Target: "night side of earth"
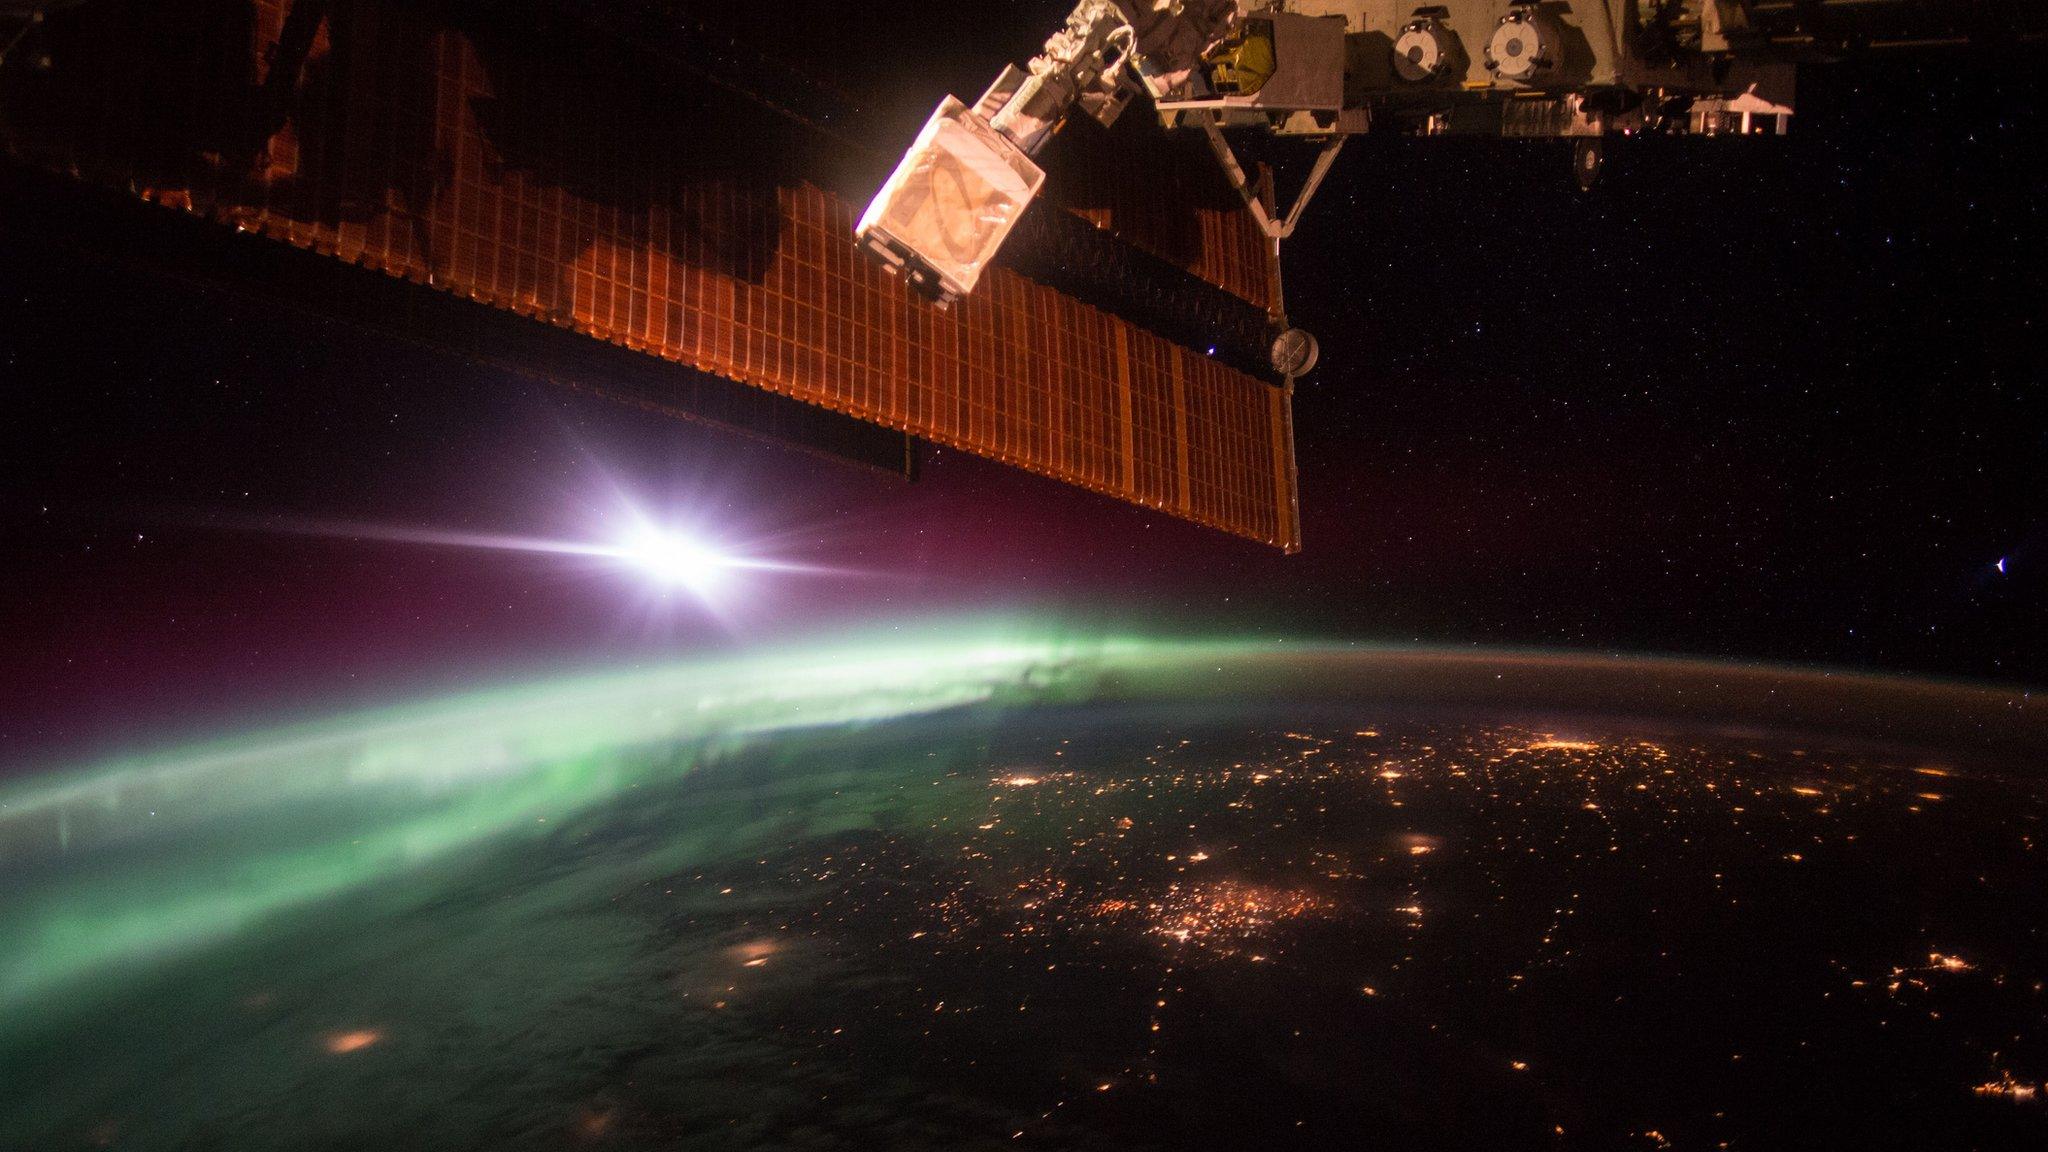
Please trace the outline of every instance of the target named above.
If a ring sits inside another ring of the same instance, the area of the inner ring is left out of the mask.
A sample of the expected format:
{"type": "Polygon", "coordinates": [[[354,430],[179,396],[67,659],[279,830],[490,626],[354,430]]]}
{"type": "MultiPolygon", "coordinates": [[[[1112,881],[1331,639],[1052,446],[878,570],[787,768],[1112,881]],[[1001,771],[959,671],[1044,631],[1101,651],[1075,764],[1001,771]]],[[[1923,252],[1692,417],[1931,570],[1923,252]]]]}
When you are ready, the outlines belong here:
{"type": "Polygon", "coordinates": [[[132,760],[10,788],[0,812],[11,934],[0,954],[7,1131],[27,1146],[430,1147],[1173,1147],[1193,1144],[1652,1147],[1758,1143],[1910,1148],[2030,1143],[2044,1128],[2042,781],[2048,723],[2023,693],[1763,667],[1234,642],[1081,640],[987,625],[947,639],[856,645],[525,686],[132,760]]]}

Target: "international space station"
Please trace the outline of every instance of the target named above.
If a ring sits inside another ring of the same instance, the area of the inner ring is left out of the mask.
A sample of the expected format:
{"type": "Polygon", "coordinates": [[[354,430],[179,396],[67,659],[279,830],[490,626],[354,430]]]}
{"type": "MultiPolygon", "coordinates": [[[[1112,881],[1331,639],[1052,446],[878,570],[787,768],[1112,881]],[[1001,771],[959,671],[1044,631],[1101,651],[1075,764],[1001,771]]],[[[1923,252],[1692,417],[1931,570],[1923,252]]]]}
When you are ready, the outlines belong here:
{"type": "Polygon", "coordinates": [[[2040,41],[2048,3],[2025,0],[1043,0],[1051,34],[1035,60],[1004,68],[973,102],[948,97],[915,133],[924,98],[905,103],[901,137],[794,73],[819,66],[914,90],[932,6],[812,7],[809,30],[777,7],[694,0],[0,0],[0,235],[22,250],[134,269],[183,294],[196,284],[336,317],[513,373],[912,477],[925,447],[941,444],[1291,553],[1301,546],[1294,449],[1294,388],[1318,359],[1315,340],[1288,320],[1279,249],[1306,217],[1346,141],[1365,133],[1553,141],[1559,182],[1591,181],[1631,134],[1735,138],[1743,148],[1789,129],[1797,68],[1849,54],[1960,44],[2007,49],[2040,41]],[[833,42],[859,30],[862,51],[833,42]]]}
{"type": "MultiPolygon", "coordinates": [[[[971,106],[951,96],[941,104],[856,226],[859,240],[886,265],[943,305],[968,293],[1046,180],[1034,158],[1073,114],[1113,125],[1140,93],[1149,97],[1161,126],[1205,133],[1222,172],[1274,250],[1293,233],[1348,137],[1368,132],[1570,138],[1576,179],[1589,188],[1601,170],[1607,136],[1643,134],[1784,134],[1792,117],[1796,66],[1813,42],[1801,23],[1847,8],[1897,18],[1910,4],[1870,0],[1858,4],[1737,0],[1456,0],[1416,5],[1409,0],[1081,0],[1028,66],[1009,65],[971,106]],[[1233,130],[1265,132],[1318,147],[1313,166],[1284,214],[1263,202],[1225,134],[1233,130]]],[[[1272,371],[1292,379],[1313,367],[1318,349],[1308,333],[1278,332],[1270,352],[1272,371]]]]}

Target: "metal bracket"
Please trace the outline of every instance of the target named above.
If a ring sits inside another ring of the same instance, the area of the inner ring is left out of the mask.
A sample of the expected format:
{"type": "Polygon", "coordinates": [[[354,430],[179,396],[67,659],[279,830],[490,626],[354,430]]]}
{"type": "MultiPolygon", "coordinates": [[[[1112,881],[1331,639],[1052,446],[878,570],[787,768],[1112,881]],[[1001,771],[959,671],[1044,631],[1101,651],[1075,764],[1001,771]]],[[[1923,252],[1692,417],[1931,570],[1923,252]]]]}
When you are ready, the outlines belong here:
{"type": "Polygon", "coordinates": [[[1218,162],[1229,182],[1251,212],[1268,239],[1276,243],[1292,236],[1310,202],[1334,163],[1347,138],[1343,135],[1332,135],[1324,144],[1306,181],[1283,218],[1276,220],[1260,199],[1222,132],[1216,112],[1205,110],[1198,113],[1200,122],[1218,162]]]}

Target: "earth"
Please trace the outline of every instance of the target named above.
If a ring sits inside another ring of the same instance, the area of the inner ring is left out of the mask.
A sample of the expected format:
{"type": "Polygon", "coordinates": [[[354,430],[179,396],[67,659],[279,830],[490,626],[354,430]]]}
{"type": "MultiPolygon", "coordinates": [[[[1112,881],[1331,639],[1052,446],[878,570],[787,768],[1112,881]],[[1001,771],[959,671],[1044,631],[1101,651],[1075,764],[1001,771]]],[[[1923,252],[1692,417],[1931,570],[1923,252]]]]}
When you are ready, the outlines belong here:
{"type": "Polygon", "coordinates": [[[15,774],[0,797],[0,1148],[1443,1148],[2048,1148],[2048,867],[2043,857],[2048,709],[2027,691],[1782,668],[1548,653],[1087,637],[955,629],[949,633],[563,677],[83,766],[15,774]]]}

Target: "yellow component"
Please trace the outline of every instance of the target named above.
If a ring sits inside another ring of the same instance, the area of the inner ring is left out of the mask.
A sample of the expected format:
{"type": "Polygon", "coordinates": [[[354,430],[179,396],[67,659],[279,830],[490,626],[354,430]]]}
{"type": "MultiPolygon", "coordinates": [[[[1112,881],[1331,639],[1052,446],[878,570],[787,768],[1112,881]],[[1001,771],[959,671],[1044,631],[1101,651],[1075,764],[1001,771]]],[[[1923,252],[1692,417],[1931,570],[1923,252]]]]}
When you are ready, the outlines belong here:
{"type": "Polygon", "coordinates": [[[1233,92],[1237,95],[1248,97],[1256,94],[1273,75],[1277,67],[1271,23],[1264,22],[1253,24],[1240,42],[1226,44],[1211,53],[1208,59],[1213,66],[1211,74],[1212,86],[1219,92],[1233,92]]]}

